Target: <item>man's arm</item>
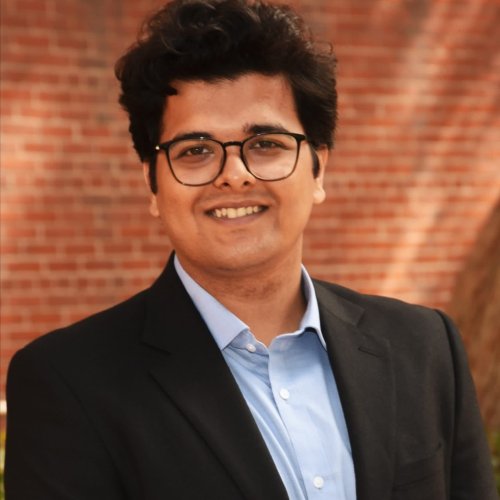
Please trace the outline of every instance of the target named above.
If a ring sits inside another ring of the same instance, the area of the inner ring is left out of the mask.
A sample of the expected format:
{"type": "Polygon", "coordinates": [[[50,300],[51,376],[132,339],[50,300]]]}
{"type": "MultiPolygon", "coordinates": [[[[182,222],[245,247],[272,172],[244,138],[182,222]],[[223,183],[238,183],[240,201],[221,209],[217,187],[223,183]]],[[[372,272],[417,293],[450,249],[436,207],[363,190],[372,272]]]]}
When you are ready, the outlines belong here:
{"type": "Polygon", "coordinates": [[[92,427],[78,400],[57,371],[30,347],[17,353],[10,364],[7,385],[7,402],[8,406],[5,475],[6,499],[11,500],[25,500],[29,499],[44,500],[123,500],[125,496],[121,489],[116,471],[102,441],[92,427]]]}
{"type": "Polygon", "coordinates": [[[451,460],[450,499],[455,500],[498,500],[495,484],[490,455],[480,414],[473,382],[469,370],[466,354],[458,332],[452,323],[446,316],[442,315],[448,333],[455,371],[455,427],[453,449],[451,460]]]}

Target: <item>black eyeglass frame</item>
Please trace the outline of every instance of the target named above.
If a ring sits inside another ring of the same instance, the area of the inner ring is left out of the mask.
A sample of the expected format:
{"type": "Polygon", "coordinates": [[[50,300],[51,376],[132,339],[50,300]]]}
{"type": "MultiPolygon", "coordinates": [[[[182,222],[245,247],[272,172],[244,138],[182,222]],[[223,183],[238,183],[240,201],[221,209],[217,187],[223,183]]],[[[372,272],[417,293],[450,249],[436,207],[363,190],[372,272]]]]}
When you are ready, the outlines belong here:
{"type": "Polygon", "coordinates": [[[184,141],[189,140],[185,138],[175,139],[161,143],[154,147],[156,154],[161,150],[165,151],[166,158],[171,172],[176,181],[183,185],[196,187],[210,184],[216,180],[222,172],[225,166],[227,157],[226,147],[231,146],[239,146],[240,150],[240,157],[247,171],[256,179],[268,182],[273,182],[285,179],[292,175],[296,168],[300,151],[300,146],[303,141],[307,141],[307,137],[303,134],[288,132],[273,132],[269,131],[256,134],[246,138],[242,141],[230,141],[224,142],[208,137],[201,137],[191,138],[194,140],[209,140],[222,146],[223,154],[220,166],[216,174],[208,181],[201,183],[187,183],[180,180],[175,173],[171,163],[170,154],[170,148],[173,144],[184,141]],[[284,135],[292,137],[296,140],[297,146],[296,155],[293,167],[287,175],[274,179],[268,179],[260,177],[252,172],[247,163],[243,153],[244,145],[249,141],[258,137],[268,135],[284,135]]]}

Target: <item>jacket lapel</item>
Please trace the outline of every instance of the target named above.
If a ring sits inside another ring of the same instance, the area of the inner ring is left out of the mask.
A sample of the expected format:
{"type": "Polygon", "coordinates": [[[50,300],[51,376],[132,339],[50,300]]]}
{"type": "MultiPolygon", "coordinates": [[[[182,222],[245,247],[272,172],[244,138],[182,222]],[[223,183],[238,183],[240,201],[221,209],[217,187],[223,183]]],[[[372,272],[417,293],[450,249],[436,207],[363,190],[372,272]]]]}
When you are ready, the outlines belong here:
{"type": "Polygon", "coordinates": [[[332,292],[320,283],[315,282],[315,286],[320,310],[322,329],[328,349],[330,360],[338,388],[346,420],[350,438],[355,469],[358,500],[379,500],[383,498],[390,498],[393,472],[395,421],[394,387],[389,345],[386,339],[379,338],[362,331],[360,326],[364,312],[362,308],[332,292]]]}
{"type": "Polygon", "coordinates": [[[143,340],[150,346],[168,353],[161,362],[151,367],[150,372],[162,389],[190,422],[197,433],[206,441],[242,492],[242,497],[250,499],[261,498],[286,499],[287,494],[265,444],[242,395],[222,355],[209,331],[177,276],[171,258],[165,270],[150,290],[143,340]]]}

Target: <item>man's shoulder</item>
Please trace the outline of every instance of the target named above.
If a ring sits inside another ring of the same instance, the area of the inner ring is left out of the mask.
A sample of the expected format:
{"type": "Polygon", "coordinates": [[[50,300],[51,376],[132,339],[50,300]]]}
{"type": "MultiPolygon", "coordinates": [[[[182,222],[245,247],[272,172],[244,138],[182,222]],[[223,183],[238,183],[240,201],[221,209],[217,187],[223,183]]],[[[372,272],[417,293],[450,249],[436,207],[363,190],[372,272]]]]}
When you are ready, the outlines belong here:
{"type": "Polygon", "coordinates": [[[115,305],[84,318],[72,324],[47,333],[35,339],[21,350],[42,353],[51,357],[56,357],[61,354],[67,357],[73,353],[82,355],[86,352],[92,352],[96,353],[116,348],[125,341],[130,341],[137,337],[142,329],[146,312],[146,307],[148,290],[144,290],[129,298],[115,305]]]}
{"type": "Polygon", "coordinates": [[[414,313],[427,313],[434,310],[430,307],[408,302],[394,297],[363,293],[347,287],[334,283],[322,280],[314,279],[313,281],[317,289],[319,288],[334,296],[357,305],[362,308],[370,310],[375,309],[379,309],[399,311],[414,313]]]}
{"type": "Polygon", "coordinates": [[[451,322],[443,312],[427,306],[406,302],[400,299],[385,296],[362,293],[337,284],[319,280],[314,280],[316,288],[327,307],[329,302],[340,302],[344,307],[348,306],[357,309],[359,319],[358,324],[361,330],[369,332],[377,332],[381,335],[404,337],[408,339],[413,333],[420,338],[429,334],[433,335],[436,330],[443,332],[451,327],[451,322]]]}
{"type": "MultiPolygon", "coordinates": [[[[356,320],[351,322],[350,330],[358,335],[359,342],[376,345],[385,345],[389,349],[395,369],[401,377],[405,373],[415,373],[424,369],[433,370],[447,377],[450,373],[451,352],[455,349],[462,350],[460,337],[451,320],[442,312],[433,308],[409,303],[395,298],[365,294],[334,284],[316,281],[315,284],[321,311],[329,311],[335,315],[335,310],[345,311],[351,309],[351,315],[356,320]],[[355,316],[352,310],[357,311],[355,316]]],[[[337,332],[333,329],[330,333],[333,339],[337,332]]]]}

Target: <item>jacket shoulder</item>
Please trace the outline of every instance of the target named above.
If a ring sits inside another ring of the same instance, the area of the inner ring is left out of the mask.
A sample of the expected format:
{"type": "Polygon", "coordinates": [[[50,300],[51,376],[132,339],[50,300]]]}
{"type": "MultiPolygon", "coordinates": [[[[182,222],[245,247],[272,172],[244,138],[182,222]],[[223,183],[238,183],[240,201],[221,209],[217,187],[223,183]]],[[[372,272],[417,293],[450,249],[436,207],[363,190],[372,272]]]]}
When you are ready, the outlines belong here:
{"type": "Polygon", "coordinates": [[[357,308],[357,326],[367,334],[385,337],[396,344],[402,341],[411,345],[413,339],[420,344],[426,339],[435,340],[439,338],[448,341],[457,335],[453,322],[441,311],[425,306],[406,302],[395,298],[361,293],[343,286],[319,280],[314,280],[320,300],[328,307],[328,303],[341,303],[343,308],[357,308]]]}
{"type": "Polygon", "coordinates": [[[335,283],[331,283],[326,281],[314,279],[316,287],[342,299],[357,305],[371,312],[376,310],[393,311],[394,313],[413,314],[435,314],[437,311],[429,307],[407,302],[397,298],[379,295],[367,294],[345,287],[335,283]]]}
{"type": "Polygon", "coordinates": [[[73,324],[63,327],[40,336],[32,341],[24,347],[18,353],[27,352],[43,354],[51,358],[62,353],[66,358],[73,352],[81,356],[87,352],[96,355],[100,352],[116,348],[126,339],[131,340],[139,335],[142,330],[146,308],[148,290],[144,290],[128,299],[109,308],[91,315],[73,324]]]}

